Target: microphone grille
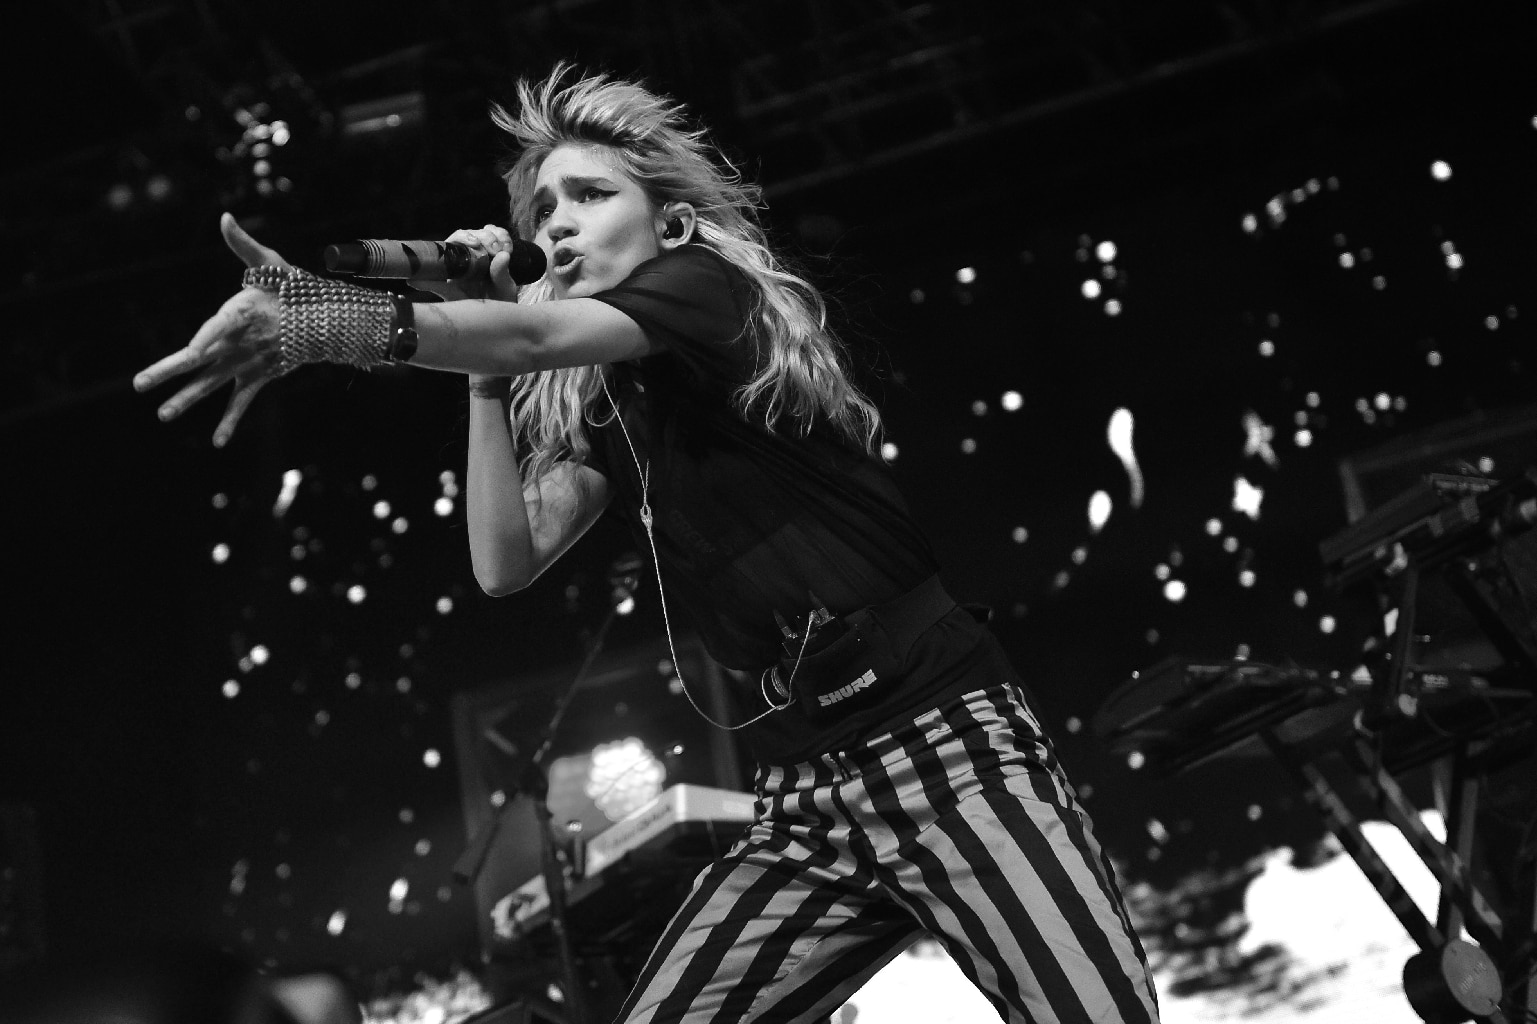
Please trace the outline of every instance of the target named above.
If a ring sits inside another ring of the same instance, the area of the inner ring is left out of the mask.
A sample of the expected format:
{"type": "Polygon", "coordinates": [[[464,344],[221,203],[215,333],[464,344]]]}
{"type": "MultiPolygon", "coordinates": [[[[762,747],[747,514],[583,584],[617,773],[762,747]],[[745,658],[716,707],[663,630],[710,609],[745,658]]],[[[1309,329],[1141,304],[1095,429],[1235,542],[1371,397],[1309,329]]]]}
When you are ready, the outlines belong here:
{"type": "Polygon", "coordinates": [[[545,275],[547,264],[546,257],[542,249],[534,243],[521,239],[514,239],[509,254],[509,273],[513,280],[520,285],[535,282],[545,275]]]}

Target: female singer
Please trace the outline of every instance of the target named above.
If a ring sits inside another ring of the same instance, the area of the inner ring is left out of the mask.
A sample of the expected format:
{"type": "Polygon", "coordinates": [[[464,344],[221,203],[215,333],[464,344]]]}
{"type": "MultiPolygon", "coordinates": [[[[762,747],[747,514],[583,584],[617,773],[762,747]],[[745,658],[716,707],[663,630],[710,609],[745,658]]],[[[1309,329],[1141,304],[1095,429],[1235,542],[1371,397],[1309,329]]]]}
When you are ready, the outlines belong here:
{"type": "Polygon", "coordinates": [[[1020,680],[991,634],[943,590],[934,557],[876,452],[880,413],[852,382],[817,290],[780,263],[757,220],[759,196],[669,98],[603,75],[573,78],[563,65],[540,83],[520,82],[517,110],[492,113],[521,151],[508,173],[511,226],[457,232],[453,238],[493,257],[488,282],[474,295],[446,287],[444,303],[415,304],[296,270],[224,217],[223,235],[248,266],[244,287],[180,350],[139,374],[140,391],[186,373],[193,377],[159,409],[167,421],[229,381],[236,386],[213,440],[223,445],[259,387],[308,361],[377,365],[389,359],[470,376],[468,516],[472,564],[485,591],[496,596],[524,589],[610,508],[624,519],[653,559],[667,628],[686,618],[717,661],[748,673],[735,720],[713,724],[744,731],[757,763],[757,818],[730,852],[702,873],[641,973],[620,1016],[630,1022],[820,1021],[923,932],[934,934],[1009,1022],[1157,1020],[1156,993],[1108,863],[1020,680]],[[549,261],[545,278],[519,292],[507,274],[514,236],[537,243],[549,261]]]}

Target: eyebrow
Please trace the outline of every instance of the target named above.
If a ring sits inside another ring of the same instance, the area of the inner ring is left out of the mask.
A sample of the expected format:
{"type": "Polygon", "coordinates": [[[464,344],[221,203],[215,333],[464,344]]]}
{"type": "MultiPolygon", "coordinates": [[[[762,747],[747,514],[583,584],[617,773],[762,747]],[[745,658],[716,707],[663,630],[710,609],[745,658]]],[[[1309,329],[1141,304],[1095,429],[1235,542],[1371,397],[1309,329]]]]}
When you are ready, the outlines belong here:
{"type": "MultiPolygon", "coordinates": [[[[594,185],[606,185],[613,188],[616,183],[611,179],[605,176],[567,175],[557,180],[563,190],[568,191],[594,185]]],[[[548,186],[540,186],[533,194],[532,201],[535,205],[550,198],[550,190],[548,186]]]]}

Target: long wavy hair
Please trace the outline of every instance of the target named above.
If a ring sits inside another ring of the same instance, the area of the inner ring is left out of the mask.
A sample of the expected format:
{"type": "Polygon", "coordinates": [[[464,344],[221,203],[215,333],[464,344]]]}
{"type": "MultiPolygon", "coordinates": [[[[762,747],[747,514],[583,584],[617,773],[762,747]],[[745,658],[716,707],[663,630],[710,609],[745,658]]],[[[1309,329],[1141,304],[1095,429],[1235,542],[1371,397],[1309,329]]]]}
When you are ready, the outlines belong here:
{"type": "MultiPolygon", "coordinates": [[[[771,250],[758,218],[762,195],[708,139],[703,129],[690,127],[684,106],[641,85],[600,74],[582,76],[566,84],[572,66],[562,61],[542,82],[520,81],[517,86],[518,112],[493,105],[492,120],[515,139],[519,155],[505,172],[513,230],[523,238],[533,237],[532,200],[538,172],[545,159],[561,144],[596,144],[606,148],[658,209],[671,202],[688,202],[697,213],[694,241],[709,246],[742,271],[753,289],[750,327],[766,345],[760,372],[736,391],[733,404],[744,419],[760,421],[769,432],[789,428],[804,434],[816,423],[826,423],[851,444],[873,452],[881,427],[879,411],[851,382],[843,346],[828,327],[825,301],[814,285],[788,271],[771,250]]],[[[602,422],[592,410],[603,388],[605,365],[544,370],[513,379],[511,423],[524,448],[523,478],[531,482],[562,460],[583,461],[591,450],[585,426],[602,422]]],[[[547,278],[522,289],[519,303],[543,302],[552,296],[547,278]]]]}

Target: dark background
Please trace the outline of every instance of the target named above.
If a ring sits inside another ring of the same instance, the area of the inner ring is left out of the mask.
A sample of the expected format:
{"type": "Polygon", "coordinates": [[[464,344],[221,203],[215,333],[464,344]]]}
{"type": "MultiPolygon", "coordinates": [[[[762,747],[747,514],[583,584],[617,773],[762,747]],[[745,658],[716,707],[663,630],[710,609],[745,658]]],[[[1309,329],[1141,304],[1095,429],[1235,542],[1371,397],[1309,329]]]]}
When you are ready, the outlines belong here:
{"type": "MultiPolygon", "coordinates": [[[[496,165],[507,153],[483,111],[561,57],[645,79],[694,106],[768,193],[771,232],[834,301],[834,314],[886,416],[895,468],[959,598],[993,605],[996,631],[1035,690],[1107,842],[1130,878],[1160,885],[1319,833],[1284,781],[1258,761],[1219,764],[1172,783],[1147,781],[1102,750],[1083,723],[1129,674],[1174,653],[1351,668],[1369,620],[1323,587],[1316,544],[1345,524],[1338,460],[1460,416],[1533,402],[1530,360],[1537,120],[1527,3],[1189,3],[1153,14],[1120,4],[567,3],[373,5],[60,3],[15,35],[0,230],[7,612],[0,678],[0,763],[20,946],[66,958],[167,933],[200,935],[281,969],[327,962],[391,982],[476,959],[471,901],[447,876],[464,840],[448,707],[454,694],[531,674],[573,671],[608,599],[607,570],[629,541],[608,521],[528,592],[493,602],[469,575],[461,502],[433,511],[464,472],[462,381],[449,375],[311,368],[267,388],[225,452],[208,444],[222,399],[168,427],[128,385],[130,373],[178,347],[235,286],[239,269],[215,231],[223,208],[298,264],[316,267],[322,244],[351,237],[432,237],[505,217],[496,165]],[[1148,495],[1138,510],[1104,432],[1115,409],[1130,409],[1148,495]],[[240,111],[292,127],[265,178],[292,186],[260,193],[240,111]],[[1245,449],[1247,412],[1272,427],[1276,465],[1245,449]],[[1237,476],[1265,490],[1257,520],[1232,509],[1237,476]],[[1090,534],[1088,501],[1103,489],[1115,507],[1102,533],[1090,534]],[[304,480],[286,513],[272,512],[285,471],[304,480]],[[1167,600],[1159,566],[1189,588],[1183,602],[1167,600]],[[1114,242],[1113,281],[1095,252],[1114,242]]],[[[661,635],[653,587],[609,640],[618,658],[661,635]]]]}

